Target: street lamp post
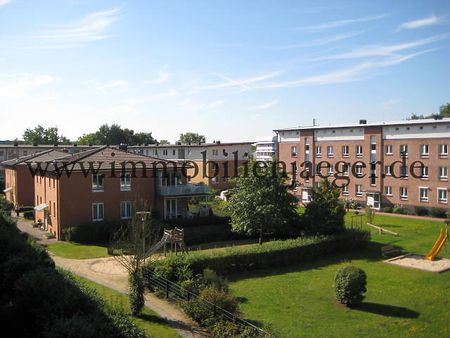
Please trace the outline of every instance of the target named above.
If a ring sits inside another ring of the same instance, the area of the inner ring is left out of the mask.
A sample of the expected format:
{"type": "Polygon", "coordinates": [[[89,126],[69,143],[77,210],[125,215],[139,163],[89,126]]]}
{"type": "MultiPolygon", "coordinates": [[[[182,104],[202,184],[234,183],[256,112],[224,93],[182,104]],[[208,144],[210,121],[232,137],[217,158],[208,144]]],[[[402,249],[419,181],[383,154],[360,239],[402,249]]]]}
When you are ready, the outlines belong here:
{"type": "Polygon", "coordinates": [[[147,217],[151,215],[151,212],[149,211],[140,211],[136,212],[136,215],[140,215],[141,216],[142,226],[142,256],[146,255],[145,254],[145,221],[147,217]]]}

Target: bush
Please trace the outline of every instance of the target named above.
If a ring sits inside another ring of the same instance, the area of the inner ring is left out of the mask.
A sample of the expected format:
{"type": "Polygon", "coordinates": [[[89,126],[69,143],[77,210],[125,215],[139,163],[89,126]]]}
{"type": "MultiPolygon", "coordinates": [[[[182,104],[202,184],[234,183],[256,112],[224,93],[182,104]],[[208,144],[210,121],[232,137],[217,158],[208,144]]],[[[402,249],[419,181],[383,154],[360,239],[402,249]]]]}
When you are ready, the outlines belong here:
{"type": "Polygon", "coordinates": [[[338,270],[334,280],[335,296],[337,301],[348,306],[357,305],[355,304],[361,303],[364,298],[364,294],[366,291],[367,277],[364,271],[358,267],[352,266],[348,266],[338,270]]]}
{"type": "Polygon", "coordinates": [[[427,216],[429,212],[427,208],[425,207],[419,206],[415,206],[414,209],[414,213],[419,216],[427,216]]]}
{"type": "Polygon", "coordinates": [[[446,215],[449,220],[450,218],[450,210],[446,212],[446,215]]]}
{"type": "Polygon", "coordinates": [[[348,252],[365,246],[370,239],[370,233],[359,229],[352,229],[336,235],[317,237],[301,237],[289,240],[267,242],[261,245],[234,247],[215,252],[201,252],[188,255],[169,257],[163,260],[151,261],[144,268],[144,275],[150,276],[145,271],[153,272],[174,282],[179,282],[176,272],[179,267],[188,265],[194,274],[202,274],[205,269],[209,269],[220,272],[223,276],[244,271],[294,265],[303,262],[339,252],[348,252]]]}
{"type": "Polygon", "coordinates": [[[63,229],[64,239],[70,241],[89,244],[96,243],[106,243],[110,241],[112,237],[118,230],[122,224],[119,222],[96,222],[94,223],[90,223],[74,227],[70,227],[63,229]]]}
{"type": "Polygon", "coordinates": [[[383,207],[382,210],[382,212],[388,213],[392,213],[393,211],[393,207],[383,207]]]}
{"type": "Polygon", "coordinates": [[[250,327],[245,327],[234,324],[230,322],[224,321],[215,321],[210,325],[208,327],[213,337],[218,338],[233,338],[237,337],[242,338],[265,338],[268,336],[257,329],[250,327]]]}
{"type": "Polygon", "coordinates": [[[3,195],[0,195],[0,211],[5,211],[3,212],[9,213],[14,207],[12,203],[7,200],[6,199],[3,195]]]}
{"type": "Polygon", "coordinates": [[[445,209],[441,208],[439,208],[433,207],[432,209],[431,207],[430,214],[431,216],[439,218],[445,218],[447,217],[447,213],[445,209]]]}
{"type": "Polygon", "coordinates": [[[129,299],[130,308],[132,316],[138,316],[140,315],[145,303],[144,294],[144,287],[142,275],[139,271],[135,271],[135,272],[130,274],[129,279],[130,288],[129,299]]]}
{"type": "Polygon", "coordinates": [[[393,213],[404,214],[408,213],[407,212],[406,208],[402,205],[395,205],[393,208],[393,213]]]}

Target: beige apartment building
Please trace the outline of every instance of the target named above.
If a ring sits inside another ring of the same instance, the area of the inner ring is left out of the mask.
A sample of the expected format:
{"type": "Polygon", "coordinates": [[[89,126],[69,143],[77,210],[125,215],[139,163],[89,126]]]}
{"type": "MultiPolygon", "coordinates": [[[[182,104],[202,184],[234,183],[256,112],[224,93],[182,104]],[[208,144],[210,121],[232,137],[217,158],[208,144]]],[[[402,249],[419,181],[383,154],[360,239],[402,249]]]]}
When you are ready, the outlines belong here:
{"type": "Polygon", "coordinates": [[[359,124],[347,125],[297,127],[275,130],[278,137],[278,160],[286,163],[288,172],[295,181],[296,185],[295,193],[303,203],[310,201],[312,187],[316,185],[326,176],[341,186],[343,199],[350,199],[377,209],[387,206],[402,205],[407,207],[420,206],[430,208],[434,207],[450,209],[448,172],[450,165],[448,148],[450,144],[450,118],[445,118],[440,120],[431,119],[411,120],[397,122],[371,123],[361,120],[359,124]]]}

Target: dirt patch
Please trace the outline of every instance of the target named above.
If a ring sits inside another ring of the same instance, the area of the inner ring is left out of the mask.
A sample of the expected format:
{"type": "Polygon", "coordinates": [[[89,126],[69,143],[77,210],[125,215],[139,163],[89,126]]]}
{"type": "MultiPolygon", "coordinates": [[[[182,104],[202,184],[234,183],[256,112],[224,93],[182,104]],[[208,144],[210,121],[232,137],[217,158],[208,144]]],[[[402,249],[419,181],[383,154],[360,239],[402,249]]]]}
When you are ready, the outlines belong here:
{"type": "Polygon", "coordinates": [[[440,273],[445,271],[450,270],[450,259],[446,259],[444,258],[432,261],[424,259],[422,255],[409,254],[406,255],[395,257],[384,261],[387,263],[395,265],[423,270],[425,271],[436,272],[440,273]]]}

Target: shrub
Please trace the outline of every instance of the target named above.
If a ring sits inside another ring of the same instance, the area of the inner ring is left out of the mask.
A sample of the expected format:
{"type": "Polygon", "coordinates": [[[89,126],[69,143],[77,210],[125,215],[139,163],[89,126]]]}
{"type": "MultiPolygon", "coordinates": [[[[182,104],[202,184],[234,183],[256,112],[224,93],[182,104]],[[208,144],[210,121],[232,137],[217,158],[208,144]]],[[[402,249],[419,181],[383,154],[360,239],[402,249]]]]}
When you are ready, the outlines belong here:
{"type": "Polygon", "coordinates": [[[382,208],[382,212],[388,213],[392,213],[393,211],[393,207],[391,207],[387,206],[389,207],[384,207],[382,208]]]}
{"type": "Polygon", "coordinates": [[[355,305],[362,302],[364,298],[364,294],[367,290],[366,291],[367,278],[365,272],[361,269],[357,267],[353,266],[349,266],[339,269],[334,280],[335,296],[337,301],[348,306],[355,305]]]}
{"type": "Polygon", "coordinates": [[[144,287],[142,275],[139,271],[134,271],[136,272],[131,273],[129,277],[130,290],[129,297],[129,301],[131,313],[134,317],[140,315],[145,303],[144,294],[144,287]]]}
{"type": "Polygon", "coordinates": [[[233,338],[237,337],[242,338],[264,338],[268,336],[257,329],[250,327],[245,327],[237,325],[227,321],[215,321],[210,325],[208,327],[213,337],[218,338],[233,338]]]}
{"type": "Polygon", "coordinates": [[[446,210],[442,208],[438,208],[434,207],[432,209],[431,207],[430,214],[431,216],[439,218],[445,218],[447,217],[446,212],[446,210]]]}
{"type": "Polygon", "coordinates": [[[95,222],[81,225],[74,227],[69,227],[63,230],[65,240],[68,240],[80,243],[85,243],[89,244],[94,243],[104,243],[109,242],[114,234],[115,234],[122,224],[119,222],[95,222]]]}
{"type": "Polygon", "coordinates": [[[206,285],[210,286],[217,289],[227,292],[229,291],[229,284],[227,279],[223,277],[217,275],[215,271],[212,270],[207,268],[203,270],[203,279],[206,285]]]}
{"type": "Polygon", "coordinates": [[[427,208],[420,206],[415,206],[414,209],[414,213],[419,216],[427,216],[429,211],[428,210],[427,208]]]}
{"type": "Polygon", "coordinates": [[[7,213],[11,211],[14,207],[12,203],[7,200],[6,199],[3,195],[0,195],[0,211],[3,211],[7,213]]]}
{"type": "Polygon", "coordinates": [[[408,213],[407,212],[406,208],[402,205],[395,205],[393,208],[393,213],[404,214],[408,213]]]}
{"type": "Polygon", "coordinates": [[[450,218],[450,210],[446,212],[446,215],[449,220],[450,218]]]}

